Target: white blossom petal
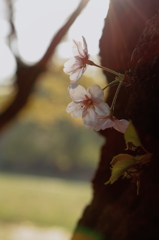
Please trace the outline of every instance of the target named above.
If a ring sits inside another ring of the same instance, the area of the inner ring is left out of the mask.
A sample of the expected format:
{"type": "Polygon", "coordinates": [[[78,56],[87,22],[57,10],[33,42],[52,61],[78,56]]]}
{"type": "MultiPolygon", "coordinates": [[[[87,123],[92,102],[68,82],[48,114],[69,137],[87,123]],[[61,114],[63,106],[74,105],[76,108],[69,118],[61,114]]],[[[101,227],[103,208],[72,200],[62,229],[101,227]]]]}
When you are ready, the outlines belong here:
{"type": "Polygon", "coordinates": [[[87,109],[85,108],[83,108],[82,117],[83,119],[87,114],[87,109]]]}
{"type": "Polygon", "coordinates": [[[103,119],[98,118],[98,120],[96,126],[95,125],[94,130],[99,131],[101,130],[101,126],[103,125],[103,119]]]}
{"type": "Polygon", "coordinates": [[[68,73],[69,71],[71,76],[75,71],[76,71],[81,69],[81,65],[77,62],[73,65],[71,66],[73,67],[67,68],[68,73]]]}
{"type": "Polygon", "coordinates": [[[113,127],[113,128],[122,133],[126,133],[125,132],[129,124],[129,121],[125,120],[126,119],[122,119],[120,120],[116,119],[114,120],[115,124],[113,127]]]}
{"type": "Polygon", "coordinates": [[[76,71],[76,70],[81,68],[81,63],[74,58],[72,58],[68,60],[64,65],[64,69],[63,70],[66,74],[71,75],[72,73],[72,72],[76,71]]]}
{"type": "Polygon", "coordinates": [[[98,122],[94,129],[97,131],[107,129],[105,128],[109,128],[114,127],[115,124],[114,121],[113,121],[109,118],[103,119],[105,118],[100,118],[99,117],[98,122]]]}
{"type": "Polygon", "coordinates": [[[109,118],[107,119],[105,119],[105,121],[101,127],[102,130],[105,130],[103,129],[114,127],[115,124],[114,121],[109,118]]]}
{"type": "Polygon", "coordinates": [[[96,113],[100,116],[109,116],[110,114],[110,109],[108,105],[108,104],[103,101],[97,104],[94,104],[95,110],[96,113]]]}
{"type": "Polygon", "coordinates": [[[79,70],[79,66],[74,65],[68,68],[64,68],[63,70],[66,74],[70,75],[74,72],[78,70],[79,70]]]}
{"type": "Polygon", "coordinates": [[[95,84],[90,86],[89,86],[87,90],[91,95],[92,96],[92,100],[98,98],[102,99],[103,101],[104,97],[104,92],[99,85],[95,84]]]}
{"type": "Polygon", "coordinates": [[[69,103],[66,109],[66,112],[69,113],[73,112],[76,108],[77,107],[77,103],[72,102],[70,103],[69,103]]]}
{"type": "Polygon", "coordinates": [[[81,118],[82,116],[83,109],[79,106],[81,105],[77,105],[76,109],[74,109],[74,110],[71,115],[73,116],[71,117],[77,118],[81,118]]]}
{"type": "Polygon", "coordinates": [[[84,72],[85,72],[86,68],[87,67],[81,67],[83,68],[78,68],[74,71],[72,73],[70,76],[70,79],[72,83],[74,83],[78,81],[81,77],[84,72]]]}
{"type": "Polygon", "coordinates": [[[74,118],[78,117],[82,117],[83,107],[82,109],[81,104],[72,102],[70,103],[69,103],[66,109],[67,114],[68,113],[71,113],[72,117],[76,117],[74,118]]]}
{"type": "Polygon", "coordinates": [[[87,43],[84,37],[82,35],[83,41],[83,48],[84,52],[88,55],[88,50],[87,43]]]}
{"type": "Polygon", "coordinates": [[[83,46],[82,48],[82,43],[78,41],[73,40],[74,43],[73,48],[74,57],[70,59],[66,62],[65,62],[63,71],[67,74],[70,75],[70,79],[72,83],[74,83],[79,80],[84,72],[85,72],[86,68],[87,61],[89,56],[88,53],[87,45],[86,41],[84,37],[82,37],[83,39],[83,46]]]}
{"type": "Polygon", "coordinates": [[[83,86],[75,84],[71,84],[68,88],[68,92],[70,97],[73,101],[78,102],[85,100],[85,96],[87,95],[87,91],[86,90],[83,86]]]}
{"type": "Polygon", "coordinates": [[[90,129],[94,129],[94,128],[97,124],[98,120],[97,115],[92,108],[88,108],[90,109],[87,109],[87,111],[84,111],[83,114],[84,115],[83,118],[83,122],[86,127],[86,128],[90,129]]]}
{"type": "Polygon", "coordinates": [[[78,41],[73,40],[74,44],[75,44],[72,49],[73,49],[73,52],[74,56],[81,56],[79,57],[83,58],[85,57],[85,53],[82,48],[82,43],[78,41]]]}
{"type": "Polygon", "coordinates": [[[64,63],[64,67],[67,68],[72,67],[72,64],[73,66],[76,60],[73,56],[72,58],[71,58],[67,61],[64,63]]]}

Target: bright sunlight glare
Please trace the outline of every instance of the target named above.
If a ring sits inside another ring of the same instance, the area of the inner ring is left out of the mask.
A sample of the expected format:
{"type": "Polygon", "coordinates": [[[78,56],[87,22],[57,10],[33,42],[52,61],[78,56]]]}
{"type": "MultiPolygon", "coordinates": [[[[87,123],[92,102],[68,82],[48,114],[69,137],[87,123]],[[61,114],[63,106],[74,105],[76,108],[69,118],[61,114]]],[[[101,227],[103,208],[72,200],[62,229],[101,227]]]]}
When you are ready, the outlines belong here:
{"type": "Polygon", "coordinates": [[[18,33],[18,40],[19,52],[24,61],[28,62],[32,62],[32,63],[37,61],[42,57],[45,52],[47,47],[51,40],[51,39],[61,26],[65,23],[66,19],[79,3],[79,0],[69,0],[65,1],[61,0],[55,1],[57,0],[20,0],[16,2],[15,10],[16,8],[16,15],[15,22],[18,33]]]}
{"type": "Polygon", "coordinates": [[[97,55],[99,51],[99,40],[101,36],[105,18],[108,10],[109,4],[109,0],[98,0],[100,1],[95,0],[91,0],[88,4],[88,5],[84,10],[81,15],[77,18],[76,22],[72,25],[68,33],[68,37],[67,41],[63,42],[59,45],[59,55],[63,58],[67,58],[71,57],[72,53],[70,50],[70,45],[72,49],[72,39],[79,40],[77,41],[82,41],[82,36],[84,36],[85,37],[88,44],[88,48],[90,55],[97,55]]]}
{"type": "MultiPolygon", "coordinates": [[[[80,1],[81,0],[66,0],[68,1],[60,0],[15,0],[15,15],[14,17],[18,40],[18,52],[23,61],[29,64],[32,64],[38,61],[44,54],[52,38],[69,17],[72,12],[76,9],[80,1]]],[[[72,39],[80,41],[82,36],[86,38],[90,55],[97,55],[99,51],[99,47],[98,46],[101,35],[104,22],[109,5],[109,0],[91,0],[83,11],[71,27],[66,38],[63,41],[57,48],[57,55],[61,58],[67,59],[72,56],[72,39]]],[[[13,73],[16,69],[14,57],[4,41],[4,37],[8,34],[9,29],[8,26],[4,20],[3,14],[1,14],[0,25],[3,29],[0,35],[0,44],[1,54],[0,59],[1,69],[0,78],[3,79],[13,73]]],[[[3,8],[0,4],[0,12],[2,13],[3,8]]]]}

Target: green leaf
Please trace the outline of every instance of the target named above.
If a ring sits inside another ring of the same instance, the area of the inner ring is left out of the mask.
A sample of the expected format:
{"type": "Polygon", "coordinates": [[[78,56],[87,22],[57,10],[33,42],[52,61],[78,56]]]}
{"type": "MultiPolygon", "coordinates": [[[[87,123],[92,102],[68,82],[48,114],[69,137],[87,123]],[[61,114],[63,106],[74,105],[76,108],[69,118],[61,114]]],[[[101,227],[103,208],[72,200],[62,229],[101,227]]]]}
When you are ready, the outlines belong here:
{"type": "Polygon", "coordinates": [[[127,154],[120,154],[116,156],[112,159],[111,163],[112,167],[111,177],[110,178],[105,184],[109,184],[109,183],[111,184],[115,182],[119,177],[123,175],[126,170],[137,164],[139,164],[139,156],[135,157],[131,155],[127,154]]]}
{"type": "Polygon", "coordinates": [[[130,120],[130,125],[129,123],[128,127],[125,132],[124,136],[126,143],[132,143],[134,147],[135,146],[136,147],[141,146],[142,148],[142,145],[136,131],[134,126],[130,120]]]}
{"type": "Polygon", "coordinates": [[[140,156],[139,161],[140,159],[140,163],[143,164],[141,165],[149,163],[151,161],[152,155],[151,153],[147,153],[147,154],[140,156]]]}

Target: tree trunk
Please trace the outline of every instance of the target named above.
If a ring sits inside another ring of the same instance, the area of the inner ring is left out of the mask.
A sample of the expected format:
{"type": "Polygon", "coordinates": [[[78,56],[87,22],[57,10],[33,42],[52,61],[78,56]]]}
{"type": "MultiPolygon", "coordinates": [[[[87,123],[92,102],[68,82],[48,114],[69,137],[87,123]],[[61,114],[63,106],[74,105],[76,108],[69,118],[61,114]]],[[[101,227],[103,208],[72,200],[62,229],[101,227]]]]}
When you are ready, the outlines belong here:
{"type": "MultiPolygon", "coordinates": [[[[159,151],[159,131],[158,127],[159,117],[159,22],[159,16],[152,17],[157,13],[159,6],[159,1],[155,0],[111,0],[110,7],[103,32],[100,42],[100,53],[102,65],[122,73],[127,71],[131,80],[131,86],[122,88],[118,97],[115,107],[115,117],[120,118],[131,119],[139,135],[141,141],[145,149],[153,154],[152,160],[146,168],[142,171],[140,182],[141,185],[139,195],[136,194],[136,185],[128,179],[120,179],[111,185],[103,185],[110,178],[110,163],[113,157],[120,153],[138,154],[133,152],[124,150],[126,147],[123,135],[113,129],[109,129],[99,132],[105,137],[106,141],[101,150],[100,162],[92,182],[93,192],[92,201],[85,209],[82,216],[77,225],[72,239],[109,240],[155,240],[159,239],[159,210],[158,206],[159,198],[159,163],[158,159],[159,151]],[[151,18],[152,19],[145,27],[146,21],[151,18]]],[[[110,89],[107,101],[110,106],[115,91],[114,87],[110,89]]],[[[111,74],[107,74],[108,82],[112,81],[114,78],[111,74]]]]}

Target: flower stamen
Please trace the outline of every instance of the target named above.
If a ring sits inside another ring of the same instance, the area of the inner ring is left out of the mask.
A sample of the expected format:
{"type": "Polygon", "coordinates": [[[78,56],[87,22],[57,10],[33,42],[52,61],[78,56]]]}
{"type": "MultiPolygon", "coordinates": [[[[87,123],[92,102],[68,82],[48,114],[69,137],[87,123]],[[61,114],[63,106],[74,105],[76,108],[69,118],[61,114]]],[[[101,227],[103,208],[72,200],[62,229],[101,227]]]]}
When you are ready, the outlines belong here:
{"type": "Polygon", "coordinates": [[[92,99],[90,99],[86,94],[85,97],[86,98],[83,102],[83,103],[87,108],[92,107],[93,107],[93,103],[92,99]]]}

